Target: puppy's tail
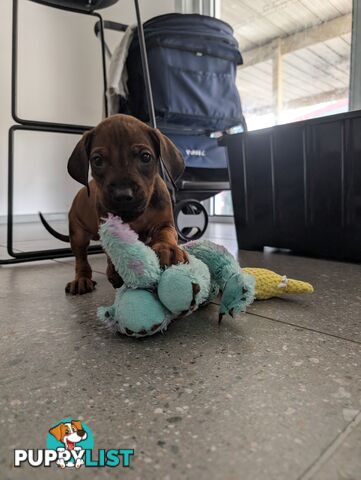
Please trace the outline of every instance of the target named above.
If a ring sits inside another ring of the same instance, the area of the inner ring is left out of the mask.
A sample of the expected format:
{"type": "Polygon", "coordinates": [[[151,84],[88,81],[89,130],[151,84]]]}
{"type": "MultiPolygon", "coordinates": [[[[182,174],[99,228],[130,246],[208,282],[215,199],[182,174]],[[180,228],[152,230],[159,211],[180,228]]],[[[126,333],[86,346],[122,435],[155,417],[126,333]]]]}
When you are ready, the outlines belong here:
{"type": "Polygon", "coordinates": [[[69,235],[65,235],[58,232],[52,227],[50,225],[45,219],[41,212],[39,212],[39,215],[41,222],[47,231],[56,238],[61,241],[69,243],[70,242],[70,238],[69,235]]]}

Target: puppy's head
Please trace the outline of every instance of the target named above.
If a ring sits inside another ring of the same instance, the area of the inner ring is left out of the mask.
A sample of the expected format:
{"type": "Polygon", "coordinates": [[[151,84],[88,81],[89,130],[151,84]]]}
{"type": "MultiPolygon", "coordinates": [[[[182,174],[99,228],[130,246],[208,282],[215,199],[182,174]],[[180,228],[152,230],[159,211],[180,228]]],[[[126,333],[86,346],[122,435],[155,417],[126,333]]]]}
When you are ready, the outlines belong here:
{"type": "Polygon", "coordinates": [[[123,115],[115,115],[104,120],[95,128],[85,133],[76,146],[68,162],[68,172],[76,180],[84,185],[88,185],[88,173],[90,165],[92,175],[98,188],[98,200],[103,210],[121,216],[125,222],[134,220],[144,212],[152,196],[154,189],[155,179],[159,172],[159,162],[160,156],[175,182],[184,171],[184,160],[180,153],[171,141],[158,130],[152,128],[131,116],[123,115]]]}
{"type": "Polygon", "coordinates": [[[73,448],[74,445],[82,440],[84,440],[88,437],[82,426],[81,422],[76,420],[72,420],[71,422],[67,423],[61,423],[57,425],[48,431],[57,439],[57,440],[65,444],[67,448],[73,448]]]}

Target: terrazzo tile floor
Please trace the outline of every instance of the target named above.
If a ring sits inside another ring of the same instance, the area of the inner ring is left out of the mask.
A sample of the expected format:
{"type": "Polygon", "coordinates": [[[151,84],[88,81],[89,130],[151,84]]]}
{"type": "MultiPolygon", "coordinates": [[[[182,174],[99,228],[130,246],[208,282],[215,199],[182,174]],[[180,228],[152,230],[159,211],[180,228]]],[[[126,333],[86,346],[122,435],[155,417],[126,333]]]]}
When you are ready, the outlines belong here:
{"type": "MultiPolygon", "coordinates": [[[[211,305],[186,318],[173,323],[167,333],[140,341],[121,337],[110,332],[95,319],[97,305],[112,303],[114,293],[105,276],[105,259],[103,255],[91,256],[97,288],[92,294],[70,298],[64,294],[64,286],[73,276],[73,259],[0,267],[1,330],[0,357],[0,479],[114,478],[118,479],[165,480],[361,480],[361,270],[359,265],[311,259],[275,252],[238,252],[233,225],[209,224],[208,238],[223,244],[239,257],[243,266],[263,266],[313,283],[316,291],[312,296],[292,297],[253,303],[247,313],[233,319],[227,317],[218,328],[216,305],[211,305]],[[54,423],[67,416],[80,419],[93,431],[96,448],[134,448],[135,454],[129,469],[111,468],[76,469],[13,467],[13,449],[18,448],[45,448],[46,433],[54,423]]],[[[16,226],[15,248],[21,251],[60,246],[36,225],[16,226]]],[[[0,255],[5,256],[5,230],[0,226],[0,255]]]]}

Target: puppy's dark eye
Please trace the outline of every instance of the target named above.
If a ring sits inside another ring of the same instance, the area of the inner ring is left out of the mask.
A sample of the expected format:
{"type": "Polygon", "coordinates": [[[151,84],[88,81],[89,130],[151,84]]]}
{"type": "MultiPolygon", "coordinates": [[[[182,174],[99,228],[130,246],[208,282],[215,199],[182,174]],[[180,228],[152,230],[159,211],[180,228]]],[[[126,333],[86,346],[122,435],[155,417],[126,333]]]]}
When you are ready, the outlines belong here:
{"type": "Polygon", "coordinates": [[[150,153],[146,152],[142,152],[141,155],[141,161],[144,163],[149,163],[151,161],[152,157],[150,153]]]}
{"type": "Polygon", "coordinates": [[[102,156],[98,154],[96,154],[91,158],[91,162],[94,167],[99,168],[103,166],[104,162],[104,160],[102,156]]]}

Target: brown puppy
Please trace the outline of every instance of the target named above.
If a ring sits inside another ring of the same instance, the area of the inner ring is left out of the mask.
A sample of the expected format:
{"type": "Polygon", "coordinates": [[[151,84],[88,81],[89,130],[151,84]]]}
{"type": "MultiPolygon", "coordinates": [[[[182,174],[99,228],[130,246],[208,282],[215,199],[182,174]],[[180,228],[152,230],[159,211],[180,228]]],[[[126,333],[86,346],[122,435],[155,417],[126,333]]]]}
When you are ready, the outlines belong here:
{"type": "MultiPolygon", "coordinates": [[[[187,261],[187,255],[177,246],[177,234],[174,224],[171,200],[166,184],[159,175],[159,161],[160,155],[175,181],[184,171],[184,160],[174,144],[159,131],[130,116],[124,115],[115,115],[104,120],[95,128],[85,133],[75,148],[68,162],[68,172],[76,180],[86,186],[76,195],[69,213],[69,229],[71,246],[76,260],[75,279],[67,284],[66,292],[73,294],[83,294],[93,290],[95,283],[92,279],[92,271],[87,259],[87,250],[90,240],[98,238],[98,228],[100,219],[110,213],[118,215],[138,233],[141,240],[148,243],[156,252],[163,266],[187,261]],[[89,164],[93,179],[88,183],[89,164]]],[[[107,277],[114,287],[121,287],[122,281],[108,258],[107,277]]]]}

